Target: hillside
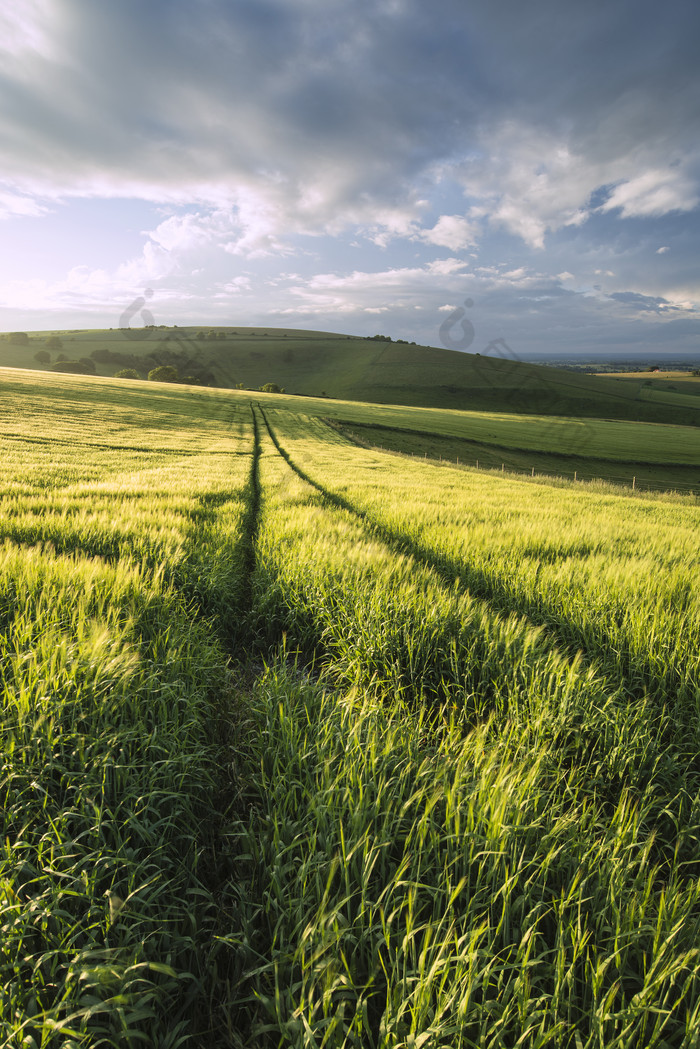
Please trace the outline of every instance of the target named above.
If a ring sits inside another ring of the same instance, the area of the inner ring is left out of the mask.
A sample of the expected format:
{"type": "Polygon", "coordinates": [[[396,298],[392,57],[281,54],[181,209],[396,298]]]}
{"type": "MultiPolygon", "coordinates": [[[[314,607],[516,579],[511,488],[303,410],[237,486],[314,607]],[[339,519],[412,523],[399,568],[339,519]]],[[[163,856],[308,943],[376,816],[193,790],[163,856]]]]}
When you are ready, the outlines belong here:
{"type": "Polygon", "coordinates": [[[99,376],[112,376],[121,369],[134,368],[143,377],[156,365],[174,365],[181,374],[213,387],[255,389],[270,381],[295,394],[385,404],[530,414],[621,419],[693,425],[700,423],[700,401],[694,394],[659,388],[642,375],[636,381],[594,376],[506,359],[437,348],[323,332],[288,329],[178,327],[123,331],[119,329],[28,333],[27,345],[16,345],[6,336],[0,339],[0,366],[53,369],[60,354],[70,360],[87,361],[99,376]],[[34,355],[42,351],[50,353],[50,361],[40,364],[34,355]],[[60,346],[49,344],[51,338],[60,338],[60,346]]]}

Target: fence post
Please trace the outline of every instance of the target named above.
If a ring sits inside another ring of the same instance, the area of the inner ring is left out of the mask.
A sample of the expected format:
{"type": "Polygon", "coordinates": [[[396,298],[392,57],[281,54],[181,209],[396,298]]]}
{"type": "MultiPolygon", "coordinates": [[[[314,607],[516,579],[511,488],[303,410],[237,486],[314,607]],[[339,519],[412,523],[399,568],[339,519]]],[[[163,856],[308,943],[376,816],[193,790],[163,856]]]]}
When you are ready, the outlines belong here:
{"type": "Polygon", "coordinates": [[[476,469],[480,468],[479,467],[479,461],[477,458],[476,463],[476,469]]]}
{"type": "Polygon", "coordinates": [[[637,477],[633,476],[632,486],[632,490],[634,491],[636,486],[636,478],[637,477]]]}
{"type": "Polygon", "coordinates": [[[535,473],[535,469],[533,465],[531,476],[534,477],[535,473]]]}
{"type": "Polygon", "coordinates": [[[574,479],[576,482],[577,478],[577,472],[575,469],[574,479]]]}

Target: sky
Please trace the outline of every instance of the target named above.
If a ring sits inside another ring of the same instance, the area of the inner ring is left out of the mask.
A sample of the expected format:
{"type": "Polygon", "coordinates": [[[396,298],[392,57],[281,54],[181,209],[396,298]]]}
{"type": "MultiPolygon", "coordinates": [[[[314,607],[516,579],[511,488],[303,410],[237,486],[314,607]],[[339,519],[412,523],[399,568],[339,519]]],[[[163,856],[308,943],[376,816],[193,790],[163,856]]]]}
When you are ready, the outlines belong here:
{"type": "Polygon", "coordinates": [[[514,356],[656,353],[662,358],[700,352],[700,5],[692,0],[372,0],[38,0],[0,0],[0,331],[119,326],[122,314],[139,295],[157,324],[256,325],[373,334],[481,353],[500,339],[514,356]]]}

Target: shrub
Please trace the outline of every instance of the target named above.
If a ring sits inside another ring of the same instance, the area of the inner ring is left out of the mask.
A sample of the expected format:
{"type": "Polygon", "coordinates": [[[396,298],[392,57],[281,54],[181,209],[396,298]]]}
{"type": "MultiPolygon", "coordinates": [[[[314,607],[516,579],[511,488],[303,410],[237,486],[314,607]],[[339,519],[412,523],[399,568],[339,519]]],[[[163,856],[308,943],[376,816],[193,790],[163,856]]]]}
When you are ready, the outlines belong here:
{"type": "Polygon", "coordinates": [[[37,362],[42,363],[49,363],[51,359],[51,356],[49,352],[45,350],[40,350],[34,354],[34,358],[37,362]]]}
{"type": "Polygon", "coordinates": [[[132,368],[125,368],[116,372],[114,377],[118,378],[133,379],[140,379],[140,374],[136,369],[132,368]]]}
{"type": "Polygon", "coordinates": [[[153,368],[148,374],[149,381],[168,382],[175,383],[179,381],[178,369],[173,366],[166,365],[153,368]]]}

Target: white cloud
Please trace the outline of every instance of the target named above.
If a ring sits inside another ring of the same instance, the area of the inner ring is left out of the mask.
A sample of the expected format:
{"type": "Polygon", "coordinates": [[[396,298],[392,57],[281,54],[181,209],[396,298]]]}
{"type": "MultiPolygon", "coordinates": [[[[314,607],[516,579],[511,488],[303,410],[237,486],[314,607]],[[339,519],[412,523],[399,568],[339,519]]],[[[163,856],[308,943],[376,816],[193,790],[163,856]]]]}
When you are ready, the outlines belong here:
{"type": "Polygon", "coordinates": [[[664,169],[651,169],[616,186],[605,203],[601,206],[601,210],[608,211],[619,208],[623,217],[640,217],[661,216],[673,211],[689,211],[695,208],[700,201],[696,182],[682,170],[677,167],[664,169]]]}
{"type": "Polygon", "coordinates": [[[13,191],[11,188],[0,188],[0,220],[17,216],[28,217],[39,217],[49,212],[50,208],[35,197],[13,191]]]}
{"type": "MultiPolygon", "coordinates": [[[[146,242],[141,254],[109,271],[82,265],[71,268],[63,279],[55,280],[36,279],[7,281],[0,289],[0,304],[34,311],[55,310],[61,314],[79,307],[89,312],[101,311],[103,315],[117,317],[134,297],[135,289],[143,290],[147,285],[161,281],[175,270],[175,260],[170,254],[151,242],[146,242]]],[[[162,289],[158,294],[161,298],[166,294],[162,289]]]]}
{"type": "Polygon", "coordinates": [[[478,239],[479,229],[475,223],[460,215],[442,215],[432,229],[422,230],[415,238],[434,245],[446,247],[453,251],[459,251],[474,245],[478,239]]]}
{"type": "Polygon", "coordinates": [[[659,248],[658,248],[656,252],[656,254],[663,254],[668,253],[670,249],[669,246],[663,246],[659,248]]]}
{"type": "Polygon", "coordinates": [[[174,215],[163,221],[154,230],[146,231],[151,240],[167,251],[185,252],[199,247],[212,241],[216,236],[218,231],[213,227],[211,216],[205,216],[197,214],[174,215]]]}
{"type": "Polygon", "coordinates": [[[585,204],[599,180],[599,172],[593,173],[566,140],[534,126],[510,121],[482,131],[481,154],[453,166],[450,173],[461,183],[467,195],[481,202],[478,212],[487,216],[491,224],[502,227],[519,237],[532,247],[542,249],[546,233],[567,226],[581,225],[587,217],[585,204]]]}

